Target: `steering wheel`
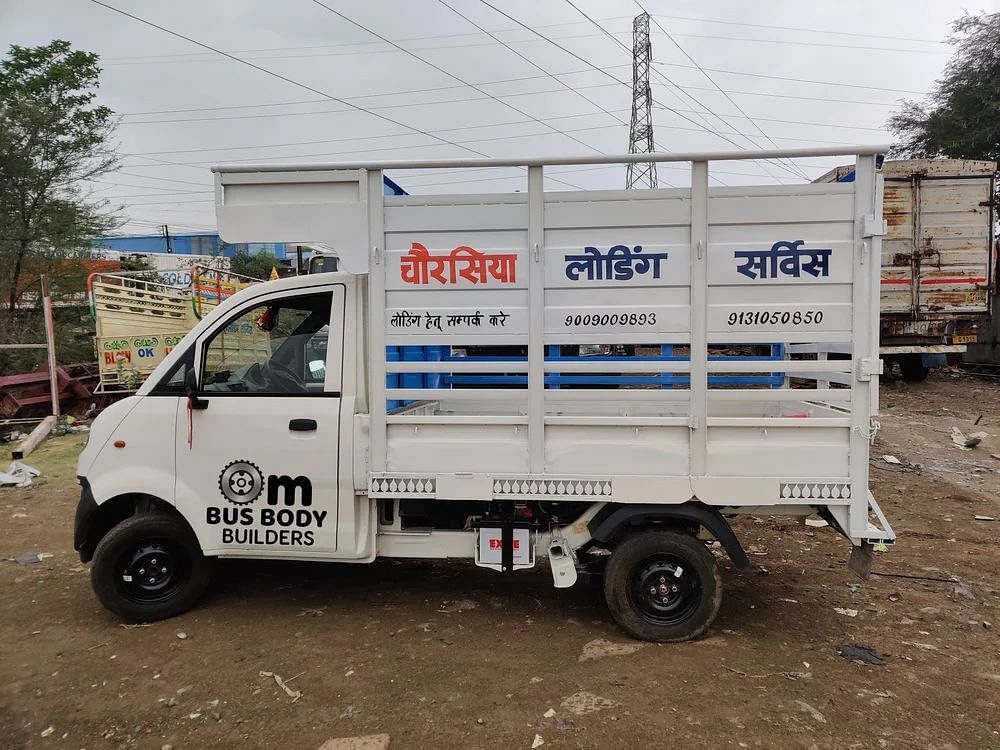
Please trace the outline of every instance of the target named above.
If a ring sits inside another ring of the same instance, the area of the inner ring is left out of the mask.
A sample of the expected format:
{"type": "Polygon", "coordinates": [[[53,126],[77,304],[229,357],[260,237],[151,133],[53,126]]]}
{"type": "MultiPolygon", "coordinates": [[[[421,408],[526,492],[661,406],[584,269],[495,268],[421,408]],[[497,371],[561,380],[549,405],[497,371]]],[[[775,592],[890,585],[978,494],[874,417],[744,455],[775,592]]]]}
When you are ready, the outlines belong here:
{"type": "Polygon", "coordinates": [[[291,369],[272,359],[262,365],[261,369],[269,388],[279,392],[304,393],[307,391],[305,380],[291,369]]]}

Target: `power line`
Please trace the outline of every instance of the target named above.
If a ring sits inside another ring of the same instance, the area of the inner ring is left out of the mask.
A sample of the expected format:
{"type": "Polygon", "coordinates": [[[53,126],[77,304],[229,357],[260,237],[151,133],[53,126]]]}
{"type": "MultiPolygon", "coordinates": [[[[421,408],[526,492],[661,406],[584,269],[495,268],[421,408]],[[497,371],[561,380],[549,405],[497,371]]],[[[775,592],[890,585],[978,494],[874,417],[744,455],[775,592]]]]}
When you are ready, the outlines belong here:
{"type": "MultiPolygon", "coordinates": [[[[421,188],[445,185],[487,182],[510,180],[523,180],[524,174],[489,177],[483,177],[464,180],[450,178],[446,180],[437,182],[421,183],[414,186],[421,188]]],[[[608,164],[591,167],[569,170],[553,170],[546,173],[546,179],[554,179],[555,175],[566,175],[613,169],[623,169],[625,165],[608,164]]],[[[149,202],[133,204],[134,205],[169,205],[195,203],[211,203],[211,199],[198,199],[200,200],[184,201],[149,202]]],[[[750,177],[759,176],[759,173],[718,170],[712,169],[711,173],[750,177]]],[[[475,169],[461,170],[466,173],[489,171],[494,171],[499,168],[481,168],[475,169]]],[[[683,167],[671,165],[660,165],[666,168],[688,171],[687,167],[683,167]]],[[[413,175],[401,179],[408,184],[413,175]]],[[[424,176],[436,175],[436,172],[426,172],[424,176]]],[[[790,178],[776,178],[778,179],[794,179],[790,178]]]]}
{"type": "MultiPolygon", "coordinates": [[[[276,51],[305,51],[305,54],[283,55],[255,54],[247,54],[245,60],[274,60],[305,59],[321,57],[378,55],[391,54],[393,49],[354,50],[337,52],[307,51],[333,48],[341,46],[360,46],[366,43],[347,43],[338,45],[316,45],[254,50],[233,50],[233,54],[276,51]]],[[[948,54],[942,51],[891,47],[876,47],[777,39],[769,39],[678,33],[680,37],[744,41],[781,44],[792,44],[838,48],[931,54],[948,54]]],[[[167,59],[155,59],[141,58],[131,61],[106,62],[107,67],[145,65],[191,64],[226,62],[224,58],[201,57],[194,59],[185,59],[181,56],[167,56],[161,55],[152,57],[167,59]]],[[[483,42],[473,42],[466,44],[436,45],[424,47],[414,47],[416,51],[430,50],[475,48],[483,46],[483,42]]],[[[563,40],[595,38],[597,34],[582,34],[558,37],[563,40]]],[[[455,34],[432,37],[422,37],[417,39],[439,39],[463,36],[472,36],[472,34],[455,34]]],[[[523,44],[532,40],[511,40],[510,44],[523,44]]],[[[408,41],[408,38],[396,41],[408,41]]],[[[617,18],[603,20],[619,20],[617,18]]]]}
{"type": "Polygon", "coordinates": [[[91,2],[154,28],[241,63],[273,77],[347,106],[403,128],[420,133],[446,144],[451,145],[481,156],[487,155],[430,134],[419,129],[347,101],[268,69],[204,43],[107,4],[99,0],[90,0],[91,2]]]}
{"type": "MultiPolygon", "coordinates": [[[[199,182],[169,178],[165,178],[147,175],[137,174],[125,171],[117,170],[112,174],[120,175],[124,175],[141,179],[171,182],[183,184],[196,185],[201,187],[204,186],[204,182],[199,182]]],[[[154,165],[145,165],[149,167],[154,165]]],[[[135,165],[139,167],[143,165],[135,165]]]]}
{"type": "MultiPolygon", "coordinates": [[[[417,187],[422,187],[425,185],[412,182],[414,178],[437,176],[450,173],[459,174],[466,174],[496,171],[498,169],[508,169],[504,167],[486,167],[484,168],[463,168],[432,170],[421,172],[411,172],[407,170],[399,170],[395,172],[399,177],[396,181],[417,187]]],[[[607,164],[596,167],[582,167],[573,169],[559,170],[559,174],[570,174],[577,171],[595,171],[599,169],[624,169],[624,165],[616,164],[607,164]]],[[[711,168],[710,173],[752,177],[765,175],[759,172],[752,172],[736,171],[711,168]]],[[[675,170],[690,173],[690,166],[665,163],[658,164],[658,170],[675,170]]]]}
{"type": "MultiPolygon", "coordinates": [[[[212,151],[245,150],[264,148],[273,148],[306,145],[315,145],[327,143],[350,142],[387,138],[399,138],[400,134],[384,134],[382,135],[360,136],[302,142],[290,142],[258,145],[214,147],[191,149],[182,149],[148,152],[137,152],[124,154],[125,156],[146,157],[153,155],[185,153],[194,153],[212,151]]],[[[530,124],[535,121],[529,119],[513,121],[437,129],[432,132],[452,132],[530,124]]],[[[598,113],[579,113],[581,114],[564,115],[546,118],[546,120],[560,120],[581,117],[594,117],[598,113]]],[[[482,100],[481,96],[457,101],[473,101],[482,100]]]]}
{"type": "MultiPolygon", "coordinates": [[[[309,52],[305,54],[289,55],[247,55],[245,59],[252,60],[285,60],[306,59],[322,57],[380,55],[393,53],[394,49],[372,49],[337,52],[309,52]]],[[[136,63],[110,63],[109,67],[114,66],[144,64],[192,64],[224,62],[227,60],[209,57],[198,59],[176,59],[154,60],[136,63]]],[[[484,46],[484,42],[476,42],[467,44],[435,45],[424,47],[413,47],[413,51],[423,51],[454,50],[472,48],[478,48],[484,46]]],[[[577,39],[594,38],[595,34],[584,34],[559,37],[563,39],[577,39]]],[[[516,44],[526,43],[533,40],[511,40],[516,44]]],[[[291,49],[316,49],[316,47],[290,48],[291,49]]],[[[381,42],[373,42],[369,44],[381,44],[381,42]]]]}
{"type": "MultiPolygon", "coordinates": [[[[569,5],[612,41],[631,55],[631,51],[615,36],[580,8],[571,0],[564,0],[569,5]]],[[[701,127],[706,131],[715,135],[730,143],[737,148],[745,148],[735,141],[722,134],[710,124],[702,114],[698,113],[704,124],[703,125],[669,107],[666,107],[685,120],[701,127]]],[[[659,70],[652,71],[665,81],[668,85],[673,86],[697,105],[701,106],[718,119],[722,120],[705,104],[696,100],[659,70]]],[[[765,165],[763,169],[773,176],[765,165]]]]}
{"type": "MultiPolygon", "coordinates": [[[[926,96],[928,92],[913,90],[891,88],[848,83],[791,77],[779,76],[722,69],[702,68],[705,70],[718,73],[775,80],[851,88],[926,96]]],[[[692,69],[700,67],[696,65],[690,66],[675,63],[670,63],[659,60],[656,64],[664,66],[692,69]]]]}
{"type": "MultiPolygon", "coordinates": [[[[857,104],[887,107],[893,107],[897,106],[897,102],[876,102],[825,97],[814,97],[763,92],[729,90],[729,94],[734,94],[780,98],[813,101],[857,104]]],[[[691,86],[686,87],[692,90],[711,91],[715,91],[714,88],[691,86]]]]}
{"type": "MultiPolygon", "coordinates": [[[[165,122],[198,122],[214,120],[247,119],[259,117],[294,117],[298,115],[323,114],[330,112],[347,112],[343,109],[328,109],[317,112],[285,112],[227,117],[155,120],[147,120],[123,123],[127,125],[147,125],[165,122]]],[[[358,96],[343,97],[349,101],[360,99],[372,99],[385,96],[409,96],[437,91],[450,91],[469,87],[464,84],[457,86],[436,86],[424,89],[412,89],[401,91],[387,91],[377,94],[362,94],[358,96]]],[[[174,112],[183,112],[212,111],[220,109],[241,109],[249,107],[269,107],[286,106],[290,104],[310,104],[325,101],[321,99],[314,99],[309,101],[268,104],[255,104],[227,107],[207,107],[202,110],[197,109],[161,110],[157,112],[137,112],[133,116],[148,114],[168,114],[174,112]]],[[[523,76],[479,83],[478,86],[491,86],[502,83],[517,83],[523,81],[535,81],[546,78],[592,72],[588,70],[570,70],[563,73],[549,73],[539,76],[523,76]]],[[[427,104],[446,104],[450,101],[473,101],[472,98],[439,102],[419,102],[407,104],[384,105],[382,109],[397,107],[418,107],[427,104]]],[[[552,93],[552,88],[544,91],[530,91],[513,94],[506,94],[506,96],[527,96],[531,94],[543,94],[552,93]]],[[[624,65],[612,65],[611,68],[628,67],[624,65]]],[[[596,88],[596,86],[580,86],[577,88],[596,88]]]]}
{"type": "MultiPolygon", "coordinates": [[[[654,17],[693,22],[810,33],[849,37],[878,39],[896,41],[907,41],[932,44],[944,44],[941,40],[850,32],[802,27],[762,24],[716,19],[688,17],[653,13],[654,17]]],[[[171,62],[180,58],[198,57],[203,59],[211,53],[176,53],[172,54],[109,57],[102,60],[104,65],[132,64],[146,60],[154,61],[161,58],[167,58],[161,62],[171,62]]],[[[336,44],[315,45],[227,50],[234,54],[245,54],[263,52],[276,52],[376,45],[380,42],[345,42],[336,44]]],[[[398,39],[397,42],[408,42],[477,36],[473,33],[428,35],[398,39]]],[[[562,22],[535,26],[535,28],[550,28],[581,25],[587,22],[562,22]]],[[[598,19],[603,22],[631,19],[630,15],[598,19]]],[[[496,33],[506,33],[519,30],[516,28],[500,29],[496,33]]]]}
{"type": "MultiPolygon", "coordinates": [[[[302,112],[287,112],[244,115],[232,115],[216,117],[173,118],[122,123],[127,126],[183,122],[207,122],[228,120],[257,119],[279,117],[291,117],[321,114],[333,114],[353,111],[348,109],[327,109],[302,112]]],[[[379,110],[398,109],[473,101],[481,101],[495,98],[487,94],[483,96],[436,101],[427,101],[380,105],[379,110]]],[[[522,92],[503,95],[509,97],[529,96],[550,93],[559,93],[565,89],[547,89],[538,91],[522,92]]],[[[351,97],[350,100],[383,96],[421,93],[421,89],[410,92],[398,92],[351,97]]],[[[581,89],[606,87],[611,84],[595,84],[587,86],[577,86],[581,89]]],[[[463,86],[452,86],[430,89],[426,91],[466,88],[463,86]]],[[[537,79],[545,76],[531,77],[537,79]]]]}
{"type": "MultiPolygon", "coordinates": [[[[231,159],[229,163],[246,163],[295,160],[332,157],[346,155],[361,155],[357,148],[343,151],[286,155],[237,159],[231,159]]],[[[476,139],[471,139],[461,143],[481,143],[554,135],[554,133],[534,133],[476,139]]],[[[785,140],[810,143],[838,145],[850,145],[850,142],[776,136],[776,140],[785,140]]],[[[216,164],[217,160],[209,161],[177,162],[164,162],[169,165],[195,168],[216,164]]],[[[377,153],[432,147],[436,144],[424,144],[416,146],[402,146],[371,149],[377,153]]],[[[607,129],[617,126],[607,124],[590,127],[574,129],[566,132],[584,132],[607,129]]],[[[687,128],[680,126],[671,126],[675,129],[693,132],[704,132],[702,128],[687,128]]],[[[723,135],[739,135],[736,133],[727,133],[723,131],[723,135]]],[[[764,176],[774,177],[776,175],[769,174],[764,176]]],[[[157,166],[155,165],[135,165],[139,166],[157,166]]],[[[726,173],[715,170],[720,174],[726,173]]]]}
{"type": "MultiPolygon", "coordinates": [[[[475,84],[471,83],[407,49],[318,0],[312,0],[313,3],[325,9],[329,12],[390,45],[422,63],[487,96],[499,103],[557,132],[562,132],[527,112],[492,94],[475,84]]],[[[573,136],[569,136],[571,140],[590,150],[603,154],[601,150],[573,136]]]]}
{"type": "Polygon", "coordinates": [[[685,38],[693,38],[753,42],[757,43],[816,47],[862,50],[868,50],[882,52],[893,52],[913,54],[946,55],[951,54],[944,50],[927,50],[879,46],[880,47],[828,43],[808,41],[801,41],[781,39],[765,39],[742,37],[695,34],[684,34],[676,35],[685,38]]]}
{"type": "Polygon", "coordinates": [[[525,61],[558,83],[564,88],[574,93],[623,125],[627,124],[622,119],[582,93],[579,89],[584,87],[574,88],[565,83],[554,74],[539,65],[529,58],[500,39],[494,34],[484,28],[444,0],[437,0],[441,3],[482,32],[486,34],[525,61]]]}
{"type": "MultiPolygon", "coordinates": [[[[841,129],[862,130],[877,132],[885,131],[885,127],[871,127],[841,124],[825,122],[805,121],[796,121],[773,118],[765,118],[757,117],[756,119],[761,122],[769,122],[794,125],[806,125],[841,129]]],[[[728,116],[737,119],[742,119],[744,116],[734,115],[728,116]]],[[[692,110],[678,110],[681,111],[694,111],[692,110]]]]}
{"type": "Polygon", "coordinates": [[[109,186],[110,187],[119,187],[139,189],[151,189],[167,191],[172,190],[169,187],[159,188],[155,186],[147,185],[132,185],[124,183],[110,182],[98,179],[91,179],[90,182],[109,186]]]}
{"type": "Polygon", "coordinates": [[[131,194],[119,196],[107,196],[108,199],[121,200],[130,200],[134,198],[155,197],[163,197],[175,195],[210,195],[215,192],[211,190],[203,190],[201,191],[170,191],[162,193],[149,193],[131,194]]]}
{"type": "MultiPolygon", "coordinates": [[[[905,94],[924,96],[928,93],[922,91],[781,76],[723,69],[703,68],[709,72],[765,79],[905,94]]],[[[118,113],[122,117],[133,117],[163,114],[233,110],[303,105],[325,102],[325,98],[306,100],[206,107],[199,107],[118,113]]],[[[480,86],[537,80],[552,77],[560,77],[591,72],[593,68],[481,82],[480,86]]],[[[461,89],[466,87],[460,85],[447,86],[359,95],[348,99],[353,100],[461,89]]],[[[279,117],[340,112],[345,110],[323,110],[318,112],[271,113],[260,115],[247,115],[245,119],[260,117],[279,117]]],[[[171,122],[204,122],[208,118],[192,118],[142,121],[123,123],[127,125],[152,124],[171,122]]],[[[697,66],[655,60],[655,65],[697,70],[697,66]]],[[[629,66],[623,64],[607,67],[613,69],[629,66]]],[[[598,86],[589,86],[580,88],[595,88],[598,86]]],[[[602,88],[612,84],[601,84],[602,88]]],[[[528,93],[549,93],[545,91],[528,93]]]]}
{"type": "MultiPolygon", "coordinates": [[[[722,93],[729,102],[755,127],[760,134],[766,138],[771,145],[777,147],[777,145],[753,118],[726,92],[674,38],[661,24],[655,17],[652,21],[656,26],[670,41],[703,75],[718,91],[722,93]]],[[[803,178],[808,180],[808,177],[800,167],[792,164],[794,170],[803,178]]],[[[632,0],[644,13],[648,13],[644,6],[637,0],[632,0]]],[[[755,147],[759,146],[751,140],[755,147]]]]}
{"type": "MultiPolygon", "coordinates": [[[[217,151],[235,151],[277,148],[345,142],[355,142],[378,139],[399,138],[398,134],[377,135],[308,141],[223,146],[126,153],[125,156],[142,157],[188,153],[201,153],[217,151]]],[[[842,129],[861,130],[881,132],[883,127],[870,127],[824,122],[786,120],[775,118],[756,118],[761,121],[797,125],[804,125],[842,129]]],[[[521,120],[470,126],[463,126],[434,130],[438,133],[502,127],[526,124],[530,124],[532,120],[521,120]]],[[[595,112],[545,118],[549,120],[566,119],[596,116],[595,112]]],[[[524,137],[531,137],[538,134],[519,134],[490,140],[514,139],[524,137]]],[[[697,113],[697,110],[676,109],[680,112],[697,113]]],[[[572,129],[566,132],[579,132],[590,128],[572,129]]],[[[201,185],[201,183],[182,181],[191,184],[201,185]]],[[[630,110],[623,109],[618,111],[624,113],[630,110]]],[[[740,117],[735,114],[729,117],[740,117]]],[[[142,175],[131,175],[142,178],[142,175]]],[[[600,84],[604,86],[613,84],[600,84]]]]}
{"type": "MultiPolygon", "coordinates": [[[[627,82],[617,78],[607,71],[620,66],[609,66],[599,67],[552,39],[548,37],[497,7],[487,0],[480,0],[480,2],[519,26],[549,43],[575,59],[583,63],[593,70],[609,78],[617,84],[627,87],[631,92],[631,85],[627,82]]],[[[694,121],[684,117],[692,122],[694,121]]]]}
{"type": "Polygon", "coordinates": [[[831,30],[810,28],[761,24],[713,19],[654,14],[655,17],[703,23],[709,23],[792,31],[864,38],[871,38],[887,40],[922,42],[937,44],[943,44],[940,40],[868,34],[855,32],[844,32],[831,30]]]}
{"type": "MultiPolygon", "coordinates": [[[[586,132],[614,127],[612,124],[569,130],[556,130],[542,133],[522,134],[482,138],[475,138],[464,141],[457,141],[461,144],[474,143],[482,143],[495,141],[569,134],[575,132],[586,132]]],[[[356,147],[345,151],[275,156],[271,157],[256,157],[228,160],[233,163],[261,161],[298,159],[335,156],[360,153],[356,147]]],[[[155,159],[149,156],[141,156],[144,158],[176,166],[195,167],[214,165],[218,160],[179,162],[173,162],[155,159]]],[[[389,147],[381,148],[377,147],[371,150],[381,152],[407,150],[432,147],[437,144],[420,144],[389,147]]],[[[134,165],[139,167],[152,165],[134,165]]],[[[358,139],[345,139],[351,141],[358,139]]]]}
{"type": "Polygon", "coordinates": [[[149,201],[130,203],[131,206],[164,205],[174,205],[200,203],[201,204],[210,203],[214,203],[214,199],[194,199],[190,200],[159,201],[147,202],[149,201]]]}
{"type": "MultiPolygon", "coordinates": [[[[240,50],[227,50],[231,53],[238,54],[261,52],[286,51],[334,48],[352,46],[368,46],[382,44],[373,40],[372,42],[345,42],[336,44],[314,45],[301,45],[288,47],[244,49],[240,50]]],[[[167,58],[171,60],[180,57],[203,57],[209,53],[181,53],[174,54],[113,57],[103,59],[108,64],[126,63],[157,58],[167,58]]],[[[415,41],[436,40],[461,37],[478,36],[474,31],[457,34],[428,35],[415,37],[407,37],[395,40],[400,43],[415,41]]],[[[540,25],[536,28],[548,28],[583,25],[583,22],[570,22],[540,25]]],[[[517,28],[499,30],[497,33],[502,33],[517,30],[517,28]]],[[[606,20],[620,20],[628,17],[623,16],[606,20]]]]}
{"type": "Polygon", "coordinates": [[[170,109],[139,112],[133,112],[115,113],[119,116],[124,117],[131,117],[163,114],[227,110],[232,109],[247,109],[286,106],[294,106],[304,104],[312,104],[325,102],[325,99],[312,99],[310,100],[304,100],[268,103],[218,106],[170,109]]]}
{"type": "MultiPolygon", "coordinates": [[[[585,18],[621,47],[627,51],[627,47],[620,40],[583,11],[571,0],[566,0],[566,2],[585,18]]],[[[714,116],[721,120],[721,118],[703,103],[693,97],[683,88],[679,86],[661,73],[657,71],[660,76],[665,79],[668,84],[675,87],[678,91],[682,93],[692,101],[704,107],[714,116]]],[[[743,148],[723,134],[716,131],[709,127],[708,130],[739,148],[743,148]]],[[[793,171],[791,167],[787,166],[780,161],[774,161],[773,164],[789,171],[793,171]]],[[[739,134],[745,138],[747,137],[743,134],[739,134]]],[[[768,171],[766,166],[762,167],[768,171]]],[[[676,111],[668,107],[672,111],[676,111]]],[[[684,118],[690,120],[691,118],[684,118]]]]}
{"type": "MultiPolygon", "coordinates": [[[[454,184],[488,182],[504,180],[524,180],[524,174],[516,175],[508,175],[500,177],[480,178],[469,180],[457,180],[451,179],[439,182],[422,183],[419,188],[454,184]]],[[[603,165],[599,167],[576,170],[548,171],[544,174],[544,179],[564,185],[569,184],[556,177],[556,175],[577,173],[619,166],[617,165],[603,165]]],[[[190,200],[158,201],[133,203],[130,205],[139,206],[193,204],[199,204],[214,203],[214,199],[194,199],[190,200]]]]}

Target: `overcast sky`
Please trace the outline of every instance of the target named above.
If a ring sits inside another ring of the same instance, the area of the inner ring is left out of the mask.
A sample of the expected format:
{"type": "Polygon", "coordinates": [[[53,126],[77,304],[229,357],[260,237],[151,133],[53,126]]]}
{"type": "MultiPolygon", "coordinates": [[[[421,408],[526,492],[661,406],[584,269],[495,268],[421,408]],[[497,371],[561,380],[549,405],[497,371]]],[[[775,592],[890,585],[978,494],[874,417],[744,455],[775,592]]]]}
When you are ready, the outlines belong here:
{"type": "MultiPolygon", "coordinates": [[[[101,101],[120,115],[121,172],[103,178],[99,194],[126,205],[124,232],[146,233],[165,223],[177,232],[215,228],[210,166],[217,163],[340,161],[375,159],[627,152],[631,97],[632,18],[644,8],[652,14],[654,133],[659,150],[684,151],[890,142],[884,123],[903,97],[921,98],[944,69],[950,48],[941,43],[962,11],[995,10],[996,0],[638,0],[323,0],[326,9],[315,0],[106,0],[107,4],[244,60],[236,61],[87,0],[0,0],[0,42],[32,46],[60,38],[102,57],[101,101]]],[[[522,190],[523,172],[508,170],[391,173],[410,193],[522,190]]],[[[713,165],[714,184],[793,183],[813,178],[842,160],[826,159],[783,164],[740,162],[713,165]]],[[[550,189],[624,187],[624,168],[565,167],[548,169],[550,189]]],[[[687,168],[660,165],[660,186],[688,184],[687,168]]]]}

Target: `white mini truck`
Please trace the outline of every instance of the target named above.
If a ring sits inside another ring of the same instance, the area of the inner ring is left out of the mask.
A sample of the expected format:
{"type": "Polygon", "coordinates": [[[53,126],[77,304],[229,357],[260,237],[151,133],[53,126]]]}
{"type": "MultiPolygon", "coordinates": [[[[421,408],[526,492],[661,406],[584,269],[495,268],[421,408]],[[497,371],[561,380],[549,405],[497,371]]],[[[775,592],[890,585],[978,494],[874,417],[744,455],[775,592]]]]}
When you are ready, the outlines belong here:
{"type": "Polygon", "coordinates": [[[465,559],[507,574],[548,559],[556,588],[570,587],[585,575],[601,580],[611,615],[636,638],[665,642],[695,638],[710,626],[721,604],[721,581],[713,546],[740,571],[751,566],[727,519],[743,514],[805,517],[816,512],[852,543],[852,568],[864,570],[874,546],[895,538],[868,488],[868,457],[877,408],[881,187],[879,148],[788,151],[216,168],[218,226],[227,242],[321,242],[337,250],[341,271],[263,283],[234,295],[198,324],[160,364],[136,395],[112,405],[96,419],[78,465],[82,494],[76,516],[75,543],[102,604],[123,618],[142,621],[171,617],[191,607],[207,587],[211,558],[263,558],[368,563],[380,558],[465,559]],[[855,182],[708,188],[710,161],[848,155],[856,158],[855,182]],[[690,161],[691,188],[546,192],[542,180],[549,165],[690,161]],[[526,192],[383,197],[382,169],[526,167],[526,192]],[[607,349],[626,356],[579,356],[607,349]]]}

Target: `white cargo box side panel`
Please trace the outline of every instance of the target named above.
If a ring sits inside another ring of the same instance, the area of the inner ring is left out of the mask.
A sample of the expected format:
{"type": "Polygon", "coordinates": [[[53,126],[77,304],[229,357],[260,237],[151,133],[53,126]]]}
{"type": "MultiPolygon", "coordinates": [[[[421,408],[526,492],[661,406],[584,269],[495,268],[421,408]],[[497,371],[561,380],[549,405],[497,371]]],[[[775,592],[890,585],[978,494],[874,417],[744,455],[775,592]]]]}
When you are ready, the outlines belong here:
{"type": "Polygon", "coordinates": [[[353,273],[365,273],[368,269],[367,173],[363,170],[328,170],[330,171],[217,172],[215,176],[216,208],[220,236],[228,243],[272,242],[296,243],[321,242],[334,247],[345,269],[353,273]]]}
{"type": "Polygon", "coordinates": [[[400,197],[387,199],[385,211],[385,286],[386,290],[385,341],[386,345],[513,345],[525,343],[528,330],[528,268],[527,205],[523,196],[449,196],[446,204],[441,197],[400,197]]]}
{"type": "Polygon", "coordinates": [[[854,238],[853,183],[808,185],[785,188],[726,188],[712,191],[709,202],[708,291],[708,327],[710,343],[790,343],[851,341],[854,238]]]}
{"type": "Polygon", "coordinates": [[[546,194],[544,243],[545,261],[545,343],[550,344],[611,343],[621,344],[638,343],[687,344],[690,339],[690,194],[686,189],[647,191],[640,201],[619,191],[578,194],[554,193],[546,194]]]}

